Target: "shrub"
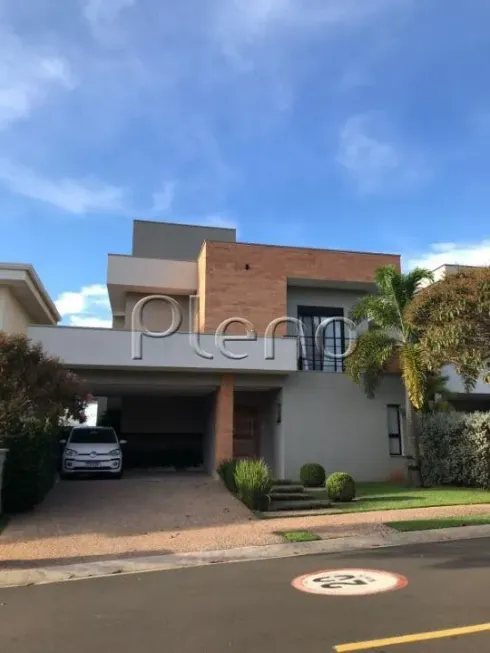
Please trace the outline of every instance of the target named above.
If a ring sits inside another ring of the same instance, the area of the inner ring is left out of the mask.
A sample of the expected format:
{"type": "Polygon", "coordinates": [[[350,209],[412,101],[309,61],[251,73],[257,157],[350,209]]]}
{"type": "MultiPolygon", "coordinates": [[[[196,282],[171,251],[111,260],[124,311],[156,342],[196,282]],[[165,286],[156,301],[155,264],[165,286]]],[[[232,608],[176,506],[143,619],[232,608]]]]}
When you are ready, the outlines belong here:
{"type": "Polygon", "coordinates": [[[418,415],[417,422],[421,452],[421,471],[426,485],[442,485],[446,484],[490,489],[490,412],[476,412],[472,413],[452,412],[418,415]]]}
{"type": "Polygon", "coordinates": [[[302,484],[306,487],[323,487],[325,482],[326,476],[325,470],[322,465],[315,463],[307,463],[302,466],[300,470],[300,479],[302,484]]]}
{"type": "Polygon", "coordinates": [[[242,460],[237,463],[234,476],[238,496],[243,503],[249,508],[253,510],[266,510],[270,502],[269,494],[272,486],[272,480],[269,468],[263,460],[242,460]]]}
{"type": "Polygon", "coordinates": [[[26,511],[31,509],[41,502],[47,493],[54,485],[58,466],[59,454],[59,443],[58,432],[40,425],[37,421],[32,421],[19,426],[19,430],[15,433],[1,439],[0,446],[7,448],[8,452],[3,473],[2,502],[3,510],[7,513],[14,513],[26,511]]]}
{"type": "Polygon", "coordinates": [[[217,472],[226,487],[231,493],[236,494],[237,490],[235,479],[235,471],[239,460],[233,459],[228,459],[223,461],[222,461],[218,467],[217,472]]]}
{"type": "Polygon", "coordinates": [[[355,497],[356,493],[356,488],[354,480],[348,473],[338,472],[330,475],[326,482],[326,486],[329,498],[333,501],[344,502],[352,501],[355,497]]]}

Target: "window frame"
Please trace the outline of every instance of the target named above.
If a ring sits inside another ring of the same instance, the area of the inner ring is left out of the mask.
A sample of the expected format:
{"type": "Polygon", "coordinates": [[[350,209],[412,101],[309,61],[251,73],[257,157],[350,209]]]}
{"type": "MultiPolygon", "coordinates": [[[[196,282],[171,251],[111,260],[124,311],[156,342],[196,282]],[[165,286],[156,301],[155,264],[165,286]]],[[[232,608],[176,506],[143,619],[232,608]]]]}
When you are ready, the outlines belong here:
{"type": "Polygon", "coordinates": [[[387,426],[388,434],[389,452],[389,456],[398,458],[405,455],[404,446],[403,430],[402,426],[401,411],[401,404],[387,404],[386,408],[387,426]],[[389,413],[390,409],[396,409],[397,413],[397,419],[398,433],[390,433],[390,424],[389,413]],[[398,440],[399,444],[399,453],[393,453],[391,449],[391,440],[398,440]]]}
{"type": "MultiPolygon", "coordinates": [[[[299,337],[301,347],[298,359],[299,369],[305,371],[318,371],[332,373],[341,373],[345,372],[345,363],[343,358],[339,359],[334,358],[326,360],[331,364],[325,366],[325,357],[317,348],[313,334],[312,357],[308,357],[306,345],[307,339],[312,337],[300,334],[299,337]]],[[[344,307],[339,307],[308,305],[297,305],[297,318],[305,328],[304,318],[311,318],[313,327],[313,318],[320,318],[320,321],[334,317],[345,317],[345,311],[344,307]]],[[[336,323],[334,323],[334,334],[328,338],[328,340],[333,340],[334,352],[336,352],[340,343],[340,351],[345,351],[345,327],[342,322],[340,326],[340,337],[336,336],[336,323]]],[[[324,329],[324,342],[327,341],[326,334],[324,329]]]]}

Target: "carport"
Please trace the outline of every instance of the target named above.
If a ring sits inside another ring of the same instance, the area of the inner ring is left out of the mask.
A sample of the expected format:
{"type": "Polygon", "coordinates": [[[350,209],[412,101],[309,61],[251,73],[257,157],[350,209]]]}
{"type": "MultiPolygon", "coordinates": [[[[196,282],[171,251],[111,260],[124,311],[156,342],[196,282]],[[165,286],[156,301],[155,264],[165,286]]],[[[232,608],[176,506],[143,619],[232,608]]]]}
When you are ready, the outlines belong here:
{"type": "Polygon", "coordinates": [[[167,372],[140,370],[85,369],[76,369],[77,374],[86,380],[88,388],[99,404],[98,423],[114,426],[120,438],[127,441],[124,451],[125,468],[195,470],[213,473],[221,460],[232,457],[243,458],[264,458],[276,474],[281,473],[282,430],[280,416],[280,406],[282,378],[269,376],[228,376],[225,384],[220,374],[167,372]]]}
{"type": "Polygon", "coordinates": [[[200,377],[175,374],[160,374],[152,372],[117,372],[110,376],[106,372],[88,371],[82,373],[99,405],[98,422],[114,426],[120,438],[127,441],[124,450],[125,468],[137,468],[142,469],[163,468],[203,470],[211,472],[214,435],[214,411],[216,387],[219,383],[218,377],[200,377]]]}

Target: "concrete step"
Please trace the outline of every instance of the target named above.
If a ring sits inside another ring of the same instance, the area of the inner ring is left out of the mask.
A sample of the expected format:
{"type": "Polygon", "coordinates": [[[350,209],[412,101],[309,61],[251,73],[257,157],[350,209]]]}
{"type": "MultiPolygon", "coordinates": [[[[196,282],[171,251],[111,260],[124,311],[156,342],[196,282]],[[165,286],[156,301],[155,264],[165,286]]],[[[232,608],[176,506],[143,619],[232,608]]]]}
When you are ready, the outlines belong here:
{"type": "Polygon", "coordinates": [[[269,507],[269,512],[281,511],[294,511],[327,509],[331,507],[331,503],[327,500],[302,500],[278,501],[274,498],[273,498],[269,507]]]}
{"type": "Polygon", "coordinates": [[[273,485],[272,488],[271,493],[276,494],[289,494],[304,493],[304,486],[300,484],[292,484],[290,485],[273,485]]]}
{"type": "Polygon", "coordinates": [[[282,502],[289,501],[301,501],[305,500],[307,501],[311,501],[311,497],[303,492],[293,492],[289,493],[281,492],[277,492],[273,490],[270,494],[272,501],[282,502]]]}

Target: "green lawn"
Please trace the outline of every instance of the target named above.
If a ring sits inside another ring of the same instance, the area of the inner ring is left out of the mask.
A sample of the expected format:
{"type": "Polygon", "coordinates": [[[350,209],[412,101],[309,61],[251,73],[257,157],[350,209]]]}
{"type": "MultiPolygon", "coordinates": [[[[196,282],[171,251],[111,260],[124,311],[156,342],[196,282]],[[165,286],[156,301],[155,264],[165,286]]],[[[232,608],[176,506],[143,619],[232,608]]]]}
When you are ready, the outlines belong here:
{"type": "MultiPolygon", "coordinates": [[[[439,487],[429,488],[409,488],[402,486],[384,483],[358,483],[356,500],[350,503],[334,504],[329,512],[334,514],[341,513],[430,507],[437,506],[478,504],[490,503],[490,491],[478,489],[466,488],[439,487]]],[[[315,498],[328,498],[325,490],[321,490],[314,493],[315,498]]]]}
{"type": "Polygon", "coordinates": [[[404,532],[437,529],[441,529],[455,527],[461,527],[475,525],[486,525],[490,524],[490,515],[472,515],[464,517],[458,517],[438,518],[423,520],[419,520],[392,522],[386,524],[395,530],[404,532]]]}
{"type": "Polygon", "coordinates": [[[285,540],[292,543],[301,542],[306,542],[315,541],[321,539],[320,537],[313,533],[309,531],[290,531],[288,532],[279,532],[278,534],[282,536],[285,540]]]}

